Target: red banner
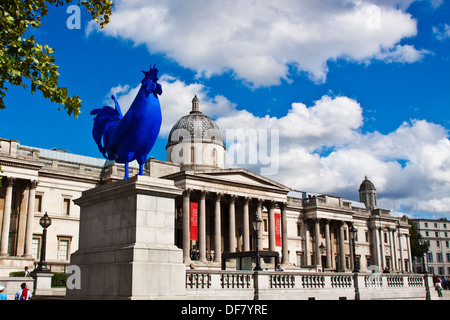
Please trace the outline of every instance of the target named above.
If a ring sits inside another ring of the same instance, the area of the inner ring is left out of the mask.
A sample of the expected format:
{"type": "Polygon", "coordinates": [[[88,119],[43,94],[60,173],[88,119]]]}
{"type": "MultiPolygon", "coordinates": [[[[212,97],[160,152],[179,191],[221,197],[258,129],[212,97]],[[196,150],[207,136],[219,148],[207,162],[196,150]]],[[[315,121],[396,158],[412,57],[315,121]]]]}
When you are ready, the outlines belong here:
{"type": "Polygon", "coordinates": [[[190,240],[198,240],[198,203],[192,202],[190,204],[190,240]]]}
{"type": "Polygon", "coordinates": [[[281,239],[281,215],[280,213],[276,213],[274,214],[275,222],[275,245],[279,247],[282,246],[281,239]]]}

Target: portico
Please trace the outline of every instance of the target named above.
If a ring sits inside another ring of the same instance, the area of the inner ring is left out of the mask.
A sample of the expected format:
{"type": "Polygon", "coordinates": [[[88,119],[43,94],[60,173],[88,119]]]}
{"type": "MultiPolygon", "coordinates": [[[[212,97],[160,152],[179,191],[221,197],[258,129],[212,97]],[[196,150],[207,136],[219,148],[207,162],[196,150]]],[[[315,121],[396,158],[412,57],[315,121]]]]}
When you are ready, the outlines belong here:
{"type": "MultiPolygon", "coordinates": [[[[286,212],[287,194],[291,189],[263,177],[243,169],[214,169],[198,171],[184,171],[164,177],[173,180],[176,186],[184,190],[182,197],[176,201],[176,205],[178,216],[178,226],[183,228],[178,233],[177,244],[183,248],[183,256],[185,263],[190,263],[193,251],[198,262],[214,262],[221,264],[221,252],[232,252],[249,251],[255,248],[255,235],[250,223],[257,214],[264,220],[267,227],[267,243],[266,248],[270,251],[275,251],[281,247],[282,258],[284,263],[288,263],[287,245],[286,212]],[[198,234],[191,235],[191,203],[198,204],[198,234]],[[279,214],[279,221],[275,220],[275,214],[279,214]],[[279,239],[278,246],[276,239],[277,235],[279,239]],[[182,241],[179,240],[182,233],[182,241]]],[[[260,248],[265,247],[262,242],[260,248]]]]}

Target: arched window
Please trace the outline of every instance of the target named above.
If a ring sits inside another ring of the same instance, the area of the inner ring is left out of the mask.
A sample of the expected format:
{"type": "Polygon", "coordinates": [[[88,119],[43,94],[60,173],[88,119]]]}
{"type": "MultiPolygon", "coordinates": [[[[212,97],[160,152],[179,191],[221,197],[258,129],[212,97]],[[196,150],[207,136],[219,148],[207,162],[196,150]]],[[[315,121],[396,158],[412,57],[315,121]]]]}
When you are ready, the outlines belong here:
{"type": "Polygon", "coordinates": [[[216,149],[212,149],[211,153],[212,163],[215,167],[217,164],[217,154],[216,149]]]}

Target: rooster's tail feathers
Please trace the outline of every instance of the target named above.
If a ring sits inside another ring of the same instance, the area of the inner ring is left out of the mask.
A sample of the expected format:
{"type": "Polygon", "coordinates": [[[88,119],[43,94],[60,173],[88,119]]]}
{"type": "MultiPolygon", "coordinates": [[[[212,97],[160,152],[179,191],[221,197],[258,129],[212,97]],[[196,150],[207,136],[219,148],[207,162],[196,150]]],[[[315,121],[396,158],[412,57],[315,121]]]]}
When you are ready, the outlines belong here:
{"type": "MultiPolygon", "coordinates": [[[[94,119],[94,124],[92,132],[94,140],[103,156],[108,159],[111,157],[106,156],[107,146],[102,144],[103,136],[110,126],[120,121],[122,117],[117,111],[117,110],[108,106],[104,106],[103,108],[99,109],[93,109],[89,114],[96,115],[94,119]]],[[[109,160],[114,160],[113,158],[109,160]]]]}

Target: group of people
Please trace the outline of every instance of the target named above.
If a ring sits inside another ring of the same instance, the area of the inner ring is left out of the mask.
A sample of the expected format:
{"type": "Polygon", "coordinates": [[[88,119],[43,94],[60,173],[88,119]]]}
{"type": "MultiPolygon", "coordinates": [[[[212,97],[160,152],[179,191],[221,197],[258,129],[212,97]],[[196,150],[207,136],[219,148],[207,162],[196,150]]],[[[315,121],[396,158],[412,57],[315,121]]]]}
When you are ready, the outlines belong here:
{"type": "MultiPolygon", "coordinates": [[[[15,294],[15,300],[30,300],[32,295],[31,294],[31,290],[28,289],[26,283],[22,283],[21,285],[21,289],[15,294]]],[[[5,288],[2,286],[0,286],[0,300],[8,300],[8,297],[6,293],[5,292],[5,288]]]]}
{"type": "MultiPolygon", "coordinates": [[[[30,300],[31,298],[31,290],[28,289],[26,283],[22,283],[21,285],[21,289],[15,293],[15,300],[30,300]]],[[[5,292],[5,287],[1,286],[0,287],[0,300],[8,300],[8,296],[5,292]]],[[[31,276],[27,266],[25,266],[24,271],[24,275],[25,277],[29,277],[31,276]]]]}
{"type": "Polygon", "coordinates": [[[438,296],[441,297],[443,296],[442,290],[446,290],[449,288],[448,283],[447,277],[445,276],[440,276],[435,282],[435,288],[437,292],[438,290],[438,296]]]}

